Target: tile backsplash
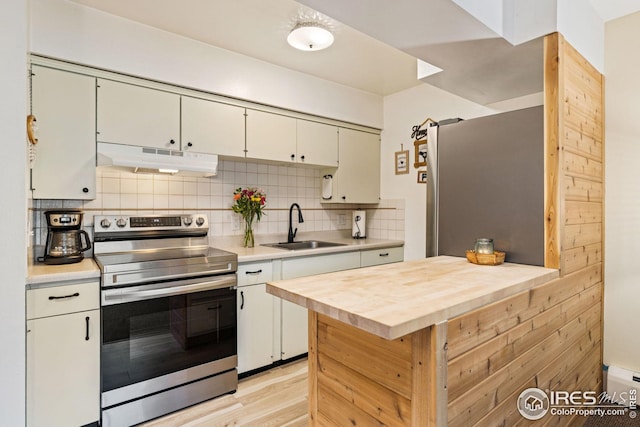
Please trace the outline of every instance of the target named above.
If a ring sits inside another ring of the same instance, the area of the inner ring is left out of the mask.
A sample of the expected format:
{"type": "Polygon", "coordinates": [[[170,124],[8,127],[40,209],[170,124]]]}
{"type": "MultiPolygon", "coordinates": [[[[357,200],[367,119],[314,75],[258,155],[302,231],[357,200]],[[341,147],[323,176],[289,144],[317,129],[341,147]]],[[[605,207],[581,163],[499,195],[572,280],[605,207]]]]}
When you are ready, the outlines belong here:
{"type": "Polygon", "coordinates": [[[221,160],[218,166],[218,175],[208,178],[154,174],[139,174],[111,169],[98,168],[96,200],[89,201],[67,200],[32,200],[33,245],[43,245],[46,240],[46,222],[43,212],[49,209],[74,208],[84,210],[83,226],[92,236],[94,215],[139,215],[196,212],[208,214],[210,223],[210,236],[241,236],[243,231],[241,217],[232,211],[234,189],[240,187],[259,187],[267,194],[267,204],[261,221],[254,225],[256,238],[264,234],[287,234],[289,207],[294,202],[300,204],[305,222],[297,225],[299,232],[351,230],[351,210],[364,209],[367,213],[367,237],[404,240],[404,200],[383,200],[376,205],[320,204],[321,173],[319,169],[296,165],[278,165],[247,161],[221,160]]]}

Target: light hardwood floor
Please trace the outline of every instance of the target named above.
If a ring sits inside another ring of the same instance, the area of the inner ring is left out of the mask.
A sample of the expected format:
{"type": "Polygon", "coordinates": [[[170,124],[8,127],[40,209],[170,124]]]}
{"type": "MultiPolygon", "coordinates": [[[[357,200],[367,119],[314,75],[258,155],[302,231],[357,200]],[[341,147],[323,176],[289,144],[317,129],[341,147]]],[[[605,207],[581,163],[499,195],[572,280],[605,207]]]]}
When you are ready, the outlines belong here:
{"type": "Polygon", "coordinates": [[[257,427],[300,427],[308,425],[307,378],[307,359],[302,359],[241,380],[236,393],[223,396],[149,422],[141,425],[145,427],[213,427],[234,426],[257,427]]]}

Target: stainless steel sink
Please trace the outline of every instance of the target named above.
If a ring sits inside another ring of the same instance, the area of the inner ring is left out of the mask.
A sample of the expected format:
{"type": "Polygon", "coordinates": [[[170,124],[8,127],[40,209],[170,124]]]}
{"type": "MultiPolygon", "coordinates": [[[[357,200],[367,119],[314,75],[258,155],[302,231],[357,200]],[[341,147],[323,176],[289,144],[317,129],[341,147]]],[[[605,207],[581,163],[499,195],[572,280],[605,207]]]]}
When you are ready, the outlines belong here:
{"type": "Polygon", "coordinates": [[[289,243],[285,242],[262,244],[264,246],[282,249],[289,250],[297,250],[312,249],[328,247],[343,246],[347,244],[342,243],[328,242],[324,241],[310,240],[308,241],[301,241],[289,243]]]}

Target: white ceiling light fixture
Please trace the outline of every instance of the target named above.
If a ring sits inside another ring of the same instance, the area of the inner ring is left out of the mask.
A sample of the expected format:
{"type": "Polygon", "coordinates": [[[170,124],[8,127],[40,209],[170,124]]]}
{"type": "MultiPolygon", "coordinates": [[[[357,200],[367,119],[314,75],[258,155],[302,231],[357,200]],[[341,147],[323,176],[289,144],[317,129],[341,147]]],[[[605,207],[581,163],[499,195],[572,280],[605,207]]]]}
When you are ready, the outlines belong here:
{"type": "Polygon", "coordinates": [[[320,23],[311,21],[305,22],[298,22],[288,35],[287,42],[294,48],[305,51],[316,51],[324,49],[332,45],[334,37],[331,31],[324,25],[320,23]]]}

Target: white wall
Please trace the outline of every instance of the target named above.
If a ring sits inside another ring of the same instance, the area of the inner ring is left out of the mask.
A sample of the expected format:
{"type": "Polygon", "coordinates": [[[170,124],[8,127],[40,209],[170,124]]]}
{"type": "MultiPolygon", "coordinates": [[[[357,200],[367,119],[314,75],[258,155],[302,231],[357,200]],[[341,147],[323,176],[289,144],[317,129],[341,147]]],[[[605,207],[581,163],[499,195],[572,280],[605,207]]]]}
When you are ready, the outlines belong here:
{"type": "Polygon", "coordinates": [[[640,55],[640,12],[606,23],[605,63],[606,91],[605,156],[606,160],[605,179],[605,234],[604,363],[640,372],[640,336],[637,332],[638,318],[638,303],[640,299],[640,267],[637,261],[637,255],[640,251],[640,171],[637,164],[640,159],[640,86],[640,55]]]}
{"type": "Polygon", "coordinates": [[[411,137],[412,126],[422,123],[428,116],[437,121],[448,118],[459,117],[466,119],[493,114],[497,111],[464,99],[432,86],[425,84],[385,97],[384,102],[384,129],[382,133],[381,156],[381,198],[386,199],[405,199],[405,260],[417,259],[425,257],[426,233],[426,185],[417,183],[417,171],[413,166],[413,141],[411,137]],[[405,175],[395,175],[394,153],[401,150],[401,144],[410,151],[410,173],[405,175]]]}
{"type": "Polygon", "coordinates": [[[26,204],[26,142],[25,121],[27,113],[26,90],[27,4],[25,0],[3,2],[0,18],[0,53],[2,57],[0,64],[0,126],[3,142],[0,173],[0,205],[2,210],[0,256],[0,334],[2,345],[0,357],[0,424],[4,426],[24,426],[25,412],[25,297],[27,213],[26,204]]]}
{"type": "Polygon", "coordinates": [[[583,0],[558,0],[557,25],[557,31],[561,33],[568,42],[577,50],[600,72],[604,74],[604,56],[605,52],[604,41],[604,22],[597,13],[589,1],[583,0]]]}
{"type": "Polygon", "coordinates": [[[280,107],[378,128],[382,127],[382,97],[294,71],[127,20],[64,0],[32,0],[31,23],[31,52],[84,64],[126,73],[280,107]]]}

